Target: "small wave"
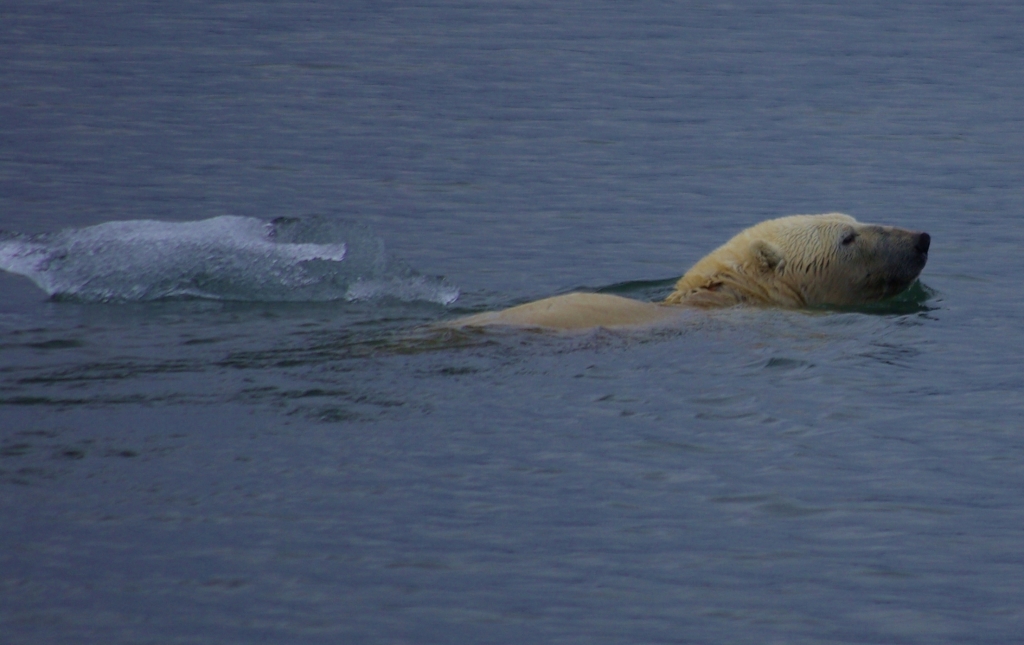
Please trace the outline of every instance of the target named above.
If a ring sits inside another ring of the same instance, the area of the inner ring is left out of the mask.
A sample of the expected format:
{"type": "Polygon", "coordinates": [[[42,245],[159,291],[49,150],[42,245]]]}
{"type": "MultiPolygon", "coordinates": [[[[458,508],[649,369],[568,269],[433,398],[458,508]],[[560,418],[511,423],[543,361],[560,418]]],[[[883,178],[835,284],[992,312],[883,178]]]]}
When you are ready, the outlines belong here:
{"type": "Polygon", "coordinates": [[[238,216],[223,216],[200,221],[172,222],[149,220],[114,221],[94,226],[32,236],[6,233],[0,238],[0,269],[27,277],[54,298],[91,302],[131,302],[184,298],[250,301],[321,301],[390,298],[448,304],[456,300],[460,292],[442,279],[419,275],[385,253],[383,241],[363,227],[324,218],[280,218],[270,221],[238,216]]]}

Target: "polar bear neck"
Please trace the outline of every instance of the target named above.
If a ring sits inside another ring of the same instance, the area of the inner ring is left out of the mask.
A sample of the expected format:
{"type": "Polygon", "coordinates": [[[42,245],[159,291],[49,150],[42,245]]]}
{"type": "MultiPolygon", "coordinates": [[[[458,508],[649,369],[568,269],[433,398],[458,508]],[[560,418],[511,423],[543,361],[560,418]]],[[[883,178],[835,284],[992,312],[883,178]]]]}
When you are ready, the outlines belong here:
{"type": "Polygon", "coordinates": [[[729,255],[724,259],[721,253],[716,254],[714,261],[701,261],[687,272],[676,284],[674,292],[663,301],[665,305],[680,305],[704,307],[724,307],[745,304],[760,304],[799,308],[808,305],[802,291],[782,280],[764,280],[765,269],[724,250],[729,255]]]}

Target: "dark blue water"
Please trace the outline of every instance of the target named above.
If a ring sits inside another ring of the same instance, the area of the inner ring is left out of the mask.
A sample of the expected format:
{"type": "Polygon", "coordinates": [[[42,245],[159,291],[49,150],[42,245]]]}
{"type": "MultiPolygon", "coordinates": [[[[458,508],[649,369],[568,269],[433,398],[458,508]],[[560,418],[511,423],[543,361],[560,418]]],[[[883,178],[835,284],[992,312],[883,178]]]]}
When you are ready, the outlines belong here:
{"type": "Polygon", "coordinates": [[[592,3],[562,7],[538,2],[151,3],[11,2],[0,9],[0,230],[0,299],[0,641],[7,643],[1008,643],[1024,633],[1024,332],[1024,258],[1024,7],[1014,3],[592,3]],[[689,311],[673,331],[568,335],[432,332],[430,323],[583,287],[655,299],[693,262],[742,228],[770,217],[835,210],[932,234],[925,307],[872,312],[689,311]]]}

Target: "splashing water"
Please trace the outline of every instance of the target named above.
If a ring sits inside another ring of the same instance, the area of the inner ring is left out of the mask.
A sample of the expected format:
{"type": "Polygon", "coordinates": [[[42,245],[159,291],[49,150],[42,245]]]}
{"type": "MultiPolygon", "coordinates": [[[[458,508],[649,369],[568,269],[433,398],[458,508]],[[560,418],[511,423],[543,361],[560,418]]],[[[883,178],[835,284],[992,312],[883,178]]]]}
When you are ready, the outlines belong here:
{"type": "Polygon", "coordinates": [[[321,218],[280,218],[269,222],[251,217],[223,216],[194,222],[166,222],[150,220],[114,221],[90,227],[39,235],[0,234],[0,269],[28,277],[52,297],[91,302],[127,302],[177,298],[261,301],[307,301],[360,300],[384,297],[449,304],[459,296],[458,290],[441,279],[419,275],[385,254],[383,241],[362,227],[321,218]]]}

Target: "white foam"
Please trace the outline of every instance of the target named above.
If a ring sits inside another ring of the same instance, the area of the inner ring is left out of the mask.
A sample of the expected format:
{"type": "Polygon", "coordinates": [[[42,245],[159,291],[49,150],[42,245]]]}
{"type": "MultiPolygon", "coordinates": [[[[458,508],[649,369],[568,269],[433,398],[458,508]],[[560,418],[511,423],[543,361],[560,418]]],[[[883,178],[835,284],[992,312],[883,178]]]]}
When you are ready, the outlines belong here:
{"type": "Polygon", "coordinates": [[[39,236],[10,236],[0,241],[0,269],[26,276],[52,296],[91,301],[134,301],[181,297],[261,301],[363,299],[387,296],[408,300],[426,300],[447,304],[456,299],[458,291],[441,280],[420,276],[386,257],[382,241],[363,229],[319,218],[266,221],[250,217],[223,216],[200,221],[172,222],[149,220],[115,221],[80,229],[71,229],[39,236]],[[373,294],[357,285],[364,282],[378,284],[373,294]],[[356,254],[349,253],[355,243],[356,254]]]}

